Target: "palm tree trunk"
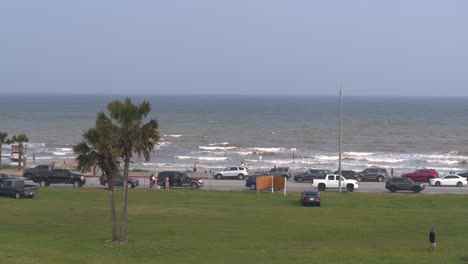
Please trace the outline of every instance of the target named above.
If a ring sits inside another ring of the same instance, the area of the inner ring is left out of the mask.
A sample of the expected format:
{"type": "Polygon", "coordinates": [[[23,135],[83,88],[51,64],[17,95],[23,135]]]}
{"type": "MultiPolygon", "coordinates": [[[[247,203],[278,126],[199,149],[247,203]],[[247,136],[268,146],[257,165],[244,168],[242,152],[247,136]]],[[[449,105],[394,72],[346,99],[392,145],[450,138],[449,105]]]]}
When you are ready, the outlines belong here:
{"type": "Polygon", "coordinates": [[[114,186],[112,181],[108,181],[110,190],[110,200],[111,212],[112,236],[112,241],[114,242],[119,241],[119,239],[117,231],[117,227],[116,212],[115,203],[114,186]]]}
{"type": "Polygon", "coordinates": [[[122,203],[122,215],[121,224],[120,241],[124,243],[128,242],[127,241],[126,233],[127,215],[128,193],[128,179],[129,169],[130,159],[130,155],[126,154],[125,156],[124,167],[124,177],[122,203]]]}

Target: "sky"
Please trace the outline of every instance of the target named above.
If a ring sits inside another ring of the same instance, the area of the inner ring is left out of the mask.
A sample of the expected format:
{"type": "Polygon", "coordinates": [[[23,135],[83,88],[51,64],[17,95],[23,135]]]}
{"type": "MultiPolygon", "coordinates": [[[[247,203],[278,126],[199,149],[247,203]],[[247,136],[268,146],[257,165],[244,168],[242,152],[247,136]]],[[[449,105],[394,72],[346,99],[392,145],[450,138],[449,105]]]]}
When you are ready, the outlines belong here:
{"type": "Polygon", "coordinates": [[[262,95],[337,95],[341,86],[345,95],[398,96],[468,96],[468,1],[462,0],[361,1],[267,0],[196,0],[159,0],[122,1],[118,0],[81,1],[45,0],[5,0],[0,3],[0,94],[15,93],[131,94],[262,95]]]}

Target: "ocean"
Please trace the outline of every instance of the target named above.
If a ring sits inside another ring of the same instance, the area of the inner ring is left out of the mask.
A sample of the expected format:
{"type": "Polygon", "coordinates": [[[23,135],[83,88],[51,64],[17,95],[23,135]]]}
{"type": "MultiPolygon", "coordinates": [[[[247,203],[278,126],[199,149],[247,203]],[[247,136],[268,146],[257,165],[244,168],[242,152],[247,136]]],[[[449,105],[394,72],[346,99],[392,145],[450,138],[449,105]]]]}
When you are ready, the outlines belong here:
{"type": "MultiPolygon", "coordinates": [[[[256,96],[236,95],[214,96],[162,95],[129,95],[135,103],[146,100],[151,103],[152,109],[150,117],[159,121],[161,141],[148,162],[134,157],[132,168],[156,171],[175,169],[180,170],[191,169],[195,162],[199,171],[219,170],[227,166],[238,165],[243,161],[250,167],[256,169],[265,169],[275,166],[288,166],[297,171],[313,168],[321,168],[334,170],[338,169],[339,129],[339,96],[256,96]]],[[[446,97],[349,97],[343,96],[342,169],[359,171],[370,166],[381,166],[388,169],[393,168],[396,174],[413,171],[418,168],[432,168],[441,173],[468,170],[468,98],[446,97]]],[[[10,136],[24,132],[29,138],[27,145],[28,164],[32,164],[34,155],[36,165],[76,158],[71,146],[81,141],[83,131],[94,126],[97,112],[106,111],[107,102],[117,99],[123,99],[124,95],[11,95],[3,94],[0,98],[0,131],[7,132],[10,136]]],[[[10,145],[3,145],[2,164],[8,164],[11,150],[10,145]]]]}

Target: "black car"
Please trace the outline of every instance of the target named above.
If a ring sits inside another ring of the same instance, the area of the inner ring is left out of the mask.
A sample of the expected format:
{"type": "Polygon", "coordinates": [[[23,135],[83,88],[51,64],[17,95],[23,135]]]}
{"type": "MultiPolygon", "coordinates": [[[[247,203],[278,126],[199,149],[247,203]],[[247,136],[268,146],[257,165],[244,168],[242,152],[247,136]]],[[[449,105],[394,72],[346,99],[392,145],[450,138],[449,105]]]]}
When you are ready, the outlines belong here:
{"type": "Polygon", "coordinates": [[[468,177],[468,171],[463,172],[457,173],[457,175],[464,177],[468,177]]]}
{"type": "Polygon", "coordinates": [[[391,192],[395,192],[399,190],[403,190],[412,191],[416,193],[418,193],[426,188],[424,184],[418,184],[416,183],[412,180],[408,178],[402,177],[391,177],[386,183],[385,188],[391,192]]]}
{"type": "Polygon", "coordinates": [[[360,172],[356,175],[356,179],[358,182],[367,181],[377,181],[382,182],[386,179],[388,178],[388,173],[386,169],[385,168],[375,167],[365,168],[362,172],[360,172]]]}
{"type": "Polygon", "coordinates": [[[303,192],[301,192],[301,196],[300,201],[303,206],[308,206],[306,205],[313,206],[321,206],[321,202],[320,193],[318,190],[307,190],[303,192]]]}
{"type": "Polygon", "coordinates": [[[297,175],[296,175],[293,177],[294,181],[301,182],[309,181],[310,182],[314,179],[324,179],[327,174],[332,174],[332,171],[328,170],[320,169],[310,169],[305,172],[297,175]]]}
{"type": "MultiPolygon", "coordinates": [[[[355,180],[357,176],[357,173],[355,171],[351,170],[341,170],[341,175],[347,179],[353,179],[355,180]]],[[[337,174],[338,176],[339,172],[340,171],[336,171],[332,174],[337,174]]]]}
{"type": "Polygon", "coordinates": [[[268,174],[268,175],[279,176],[287,177],[289,179],[292,175],[291,171],[289,167],[275,167],[271,169],[270,170],[268,174]]]}
{"type": "MultiPolygon", "coordinates": [[[[124,177],[122,173],[120,173],[115,177],[113,179],[113,185],[116,186],[123,186],[124,182],[124,177]]],[[[129,188],[134,188],[139,185],[139,181],[138,179],[130,178],[129,176],[127,183],[129,188]]],[[[106,187],[107,188],[109,188],[107,177],[106,173],[105,175],[104,173],[99,179],[100,184],[106,187]]]]}
{"type": "Polygon", "coordinates": [[[203,180],[191,177],[188,176],[187,173],[183,172],[175,171],[163,171],[158,174],[157,181],[157,185],[161,186],[163,189],[165,186],[165,180],[167,176],[169,178],[170,186],[173,187],[189,187],[192,189],[197,189],[203,186],[203,180]]]}
{"type": "Polygon", "coordinates": [[[251,175],[253,176],[249,176],[246,180],[245,187],[249,188],[251,190],[256,190],[256,179],[258,175],[251,175]]]}

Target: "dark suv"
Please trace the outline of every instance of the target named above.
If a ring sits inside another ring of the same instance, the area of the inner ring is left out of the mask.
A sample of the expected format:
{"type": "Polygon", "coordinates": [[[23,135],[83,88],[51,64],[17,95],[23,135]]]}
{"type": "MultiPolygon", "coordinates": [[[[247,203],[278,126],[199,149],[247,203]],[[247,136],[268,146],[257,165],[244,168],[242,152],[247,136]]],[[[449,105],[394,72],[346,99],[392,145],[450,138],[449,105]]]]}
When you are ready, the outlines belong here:
{"type": "Polygon", "coordinates": [[[203,186],[203,180],[195,178],[189,177],[185,172],[173,171],[163,171],[158,174],[157,184],[163,187],[164,189],[165,185],[165,181],[166,177],[169,177],[169,180],[171,187],[189,187],[192,189],[197,189],[203,186]]]}
{"type": "MultiPolygon", "coordinates": [[[[341,170],[341,175],[347,179],[352,179],[356,180],[356,177],[357,173],[355,171],[351,170],[341,170]]],[[[333,173],[333,174],[337,174],[338,176],[339,172],[338,170],[333,173]]]]}
{"type": "Polygon", "coordinates": [[[300,182],[309,181],[313,181],[313,179],[323,179],[325,178],[327,174],[331,174],[333,172],[329,170],[319,169],[310,169],[305,172],[297,175],[296,175],[293,177],[294,181],[300,182]]]}
{"type": "Polygon", "coordinates": [[[376,167],[373,167],[365,169],[361,172],[360,172],[356,175],[356,179],[358,182],[365,181],[377,181],[382,182],[386,179],[388,178],[388,173],[386,169],[384,168],[376,167]]]}
{"type": "MultiPolygon", "coordinates": [[[[115,177],[113,178],[113,182],[112,180],[114,186],[123,186],[124,182],[124,177],[122,173],[120,173],[115,177]]],[[[128,179],[127,184],[129,188],[134,188],[139,185],[139,180],[137,179],[132,178],[128,177],[128,179]]],[[[105,175],[104,173],[99,179],[100,184],[106,187],[107,188],[109,188],[107,177],[106,173],[105,175]]]]}
{"type": "Polygon", "coordinates": [[[426,188],[424,184],[418,184],[411,180],[412,179],[401,177],[391,177],[386,183],[385,188],[391,192],[395,192],[398,190],[402,190],[415,191],[413,192],[418,193],[426,188]]]}
{"type": "Polygon", "coordinates": [[[270,169],[269,174],[270,175],[277,176],[281,176],[285,177],[290,178],[292,175],[291,171],[289,167],[277,167],[270,169]]]}

